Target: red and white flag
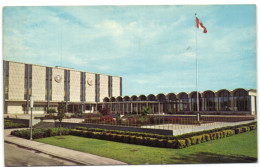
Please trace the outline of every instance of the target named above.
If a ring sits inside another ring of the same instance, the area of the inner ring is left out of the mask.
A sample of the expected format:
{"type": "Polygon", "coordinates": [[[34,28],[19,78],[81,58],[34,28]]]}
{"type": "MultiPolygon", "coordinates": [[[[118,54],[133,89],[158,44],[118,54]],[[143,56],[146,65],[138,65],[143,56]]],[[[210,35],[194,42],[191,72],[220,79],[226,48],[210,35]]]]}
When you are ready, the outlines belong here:
{"type": "Polygon", "coordinates": [[[202,23],[202,21],[201,23],[197,17],[196,18],[196,27],[204,31],[203,32],[203,33],[207,33],[207,29],[206,28],[202,23]]]}

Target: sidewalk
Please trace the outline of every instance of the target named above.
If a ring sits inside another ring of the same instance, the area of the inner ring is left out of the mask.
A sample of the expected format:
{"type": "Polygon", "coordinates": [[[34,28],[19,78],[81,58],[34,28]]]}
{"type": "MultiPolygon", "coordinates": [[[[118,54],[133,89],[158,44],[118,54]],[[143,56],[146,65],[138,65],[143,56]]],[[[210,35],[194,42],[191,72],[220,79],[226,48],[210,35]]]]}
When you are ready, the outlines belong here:
{"type": "Polygon", "coordinates": [[[107,158],[94,155],[93,154],[85,153],[64,148],[51,145],[38,142],[34,141],[32,141],[10,135],[11,130],[12,131],[16,129],[7,129],[5,130],[4,131],[4,140],[7,142],[15,144],[24,147],[39,151],[49,155],[54,156],[71,161],[84,165],[127,165],[126,163],[112,159],[107,158]]]}

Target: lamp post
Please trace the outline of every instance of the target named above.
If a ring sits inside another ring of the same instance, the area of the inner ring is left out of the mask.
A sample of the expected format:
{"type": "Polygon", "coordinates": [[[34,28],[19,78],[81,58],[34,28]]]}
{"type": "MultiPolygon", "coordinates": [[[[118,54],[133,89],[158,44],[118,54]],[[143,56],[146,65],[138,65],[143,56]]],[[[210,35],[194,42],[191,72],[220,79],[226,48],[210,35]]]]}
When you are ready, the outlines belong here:
{"type": "Polygon", "coordinates": [[[32,140],[32,112],[34,100],[33,102],[33,96],[30,96],[30,105],[31,111],[30,124],[30,140],[32,140]]]}

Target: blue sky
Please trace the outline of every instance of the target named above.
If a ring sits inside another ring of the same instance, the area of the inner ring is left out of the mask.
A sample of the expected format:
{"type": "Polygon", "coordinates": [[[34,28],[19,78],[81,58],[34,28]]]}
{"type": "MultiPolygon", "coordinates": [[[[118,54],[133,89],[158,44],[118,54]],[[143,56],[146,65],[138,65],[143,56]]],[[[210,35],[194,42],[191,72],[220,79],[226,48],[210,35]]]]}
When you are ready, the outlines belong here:
{"type": "Polygon", "coordinates": [[[63,66],[85,71],[115,75],[123,77],[123,95],[153,94],[174,92],[176,93],[184,91],[188,92],[196,90],[196,66],[195,62],[196,44],[196,30],[197,32],[197,53],[199,65],[199,91],[242,88],[251,89],[256,89],[256,5],[215,5],[189,6],[109,6],[53,7],[5,7],[3,14],[3,41],[4,60],[10,60],[52,66],[63,66]],[[207,28],[208,33],[204,34],[195,28],[195,19],[194,12],[207,28]]]}

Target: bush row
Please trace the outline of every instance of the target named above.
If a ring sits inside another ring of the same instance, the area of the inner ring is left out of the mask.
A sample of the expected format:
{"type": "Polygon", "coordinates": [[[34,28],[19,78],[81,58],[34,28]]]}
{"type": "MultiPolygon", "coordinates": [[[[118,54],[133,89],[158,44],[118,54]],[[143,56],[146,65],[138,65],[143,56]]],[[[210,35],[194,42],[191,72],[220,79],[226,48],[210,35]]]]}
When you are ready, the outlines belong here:
{"type": "Polygon", "coordinates": [[[187,147],[191,145],[199,144],[205,142],[212,140],[215,140],[241,133],[256,129],[256,124],[252,124],[247,126],[244,125],[239,127],[235,127],[234,129],[226,129],[221,131],[211,132],[206,134],[196,135],[178,139],[167,136],[169,138],[160,138],[160,137],[164,135],[159,135],[159,138],[157,138],[156,135],[152,136],[152,137],[147,134],[144,136],[138,135],[141,133],[129,133],[127,132],[123,133],[119,133],[122,131],[115,131],[116,133],[112,133],[115,132],[111,130],[105,130],[93,128],[76,127],[78,128],[71,130],[71,135],[100,139],[120,142],[134,144],[150,146],[158,147],[173,148],[179,149],[187,147]]]}
{"type": "Polygon", "coordinates": [[[75,128],[78,130],[82,130],[98,132],[112,133],[116,134],[129,135],[141,137],[148,137],[162,139],[174,140],[178,140],[188,138],[194,136],[198,136],[200,135],[212,133],[221,131],[231,129],[236,130],[234,129],[239,128],[243,126],[252,126],[256,128],[256,122],[251,122],[253,123],[243,124],[244,125],[231,126],[219,128],[208,130],[198,132],[194,132],[181,135],[176,136],[164,135],[155,134],[151,133],[134,132],[115,130],[111,130],[96,128],[78,127],[75,128]]]}
{"type": "MultiPolygon", "coordinates": [[[[37,139],[47,137],[55,136],[59,135],[60,131],[60,129],[58,128],[45,128],[41,129],[33,129],[33,131],[32,135],[33,139],[37,139]]],[[[30,129],[26,129],[24,130],[15,130],[11,132],[11,136],[12,135],[23,138],[28,139],[30,139],[30,129]]],[[[62,128],[62,135],[69,135],[71,130],[71,129],[66,128],[62,128]]]]}
{"type": "Polygon", "coordinates": [[[19,128],[23,128],[27,127],[25,124],[17,123],[12,122],[14,121],[8,120],[4,120],[4,129],[19,128]]]}
{"type": "Polygon", "coordinates": [[[143,145],[157,147],[176,148],[180,148],[180,142],[177,140],[157,139],[159,138],[146,137],[138,136],[126,135],[111,133],[101,132],[87,131],[74,129],[72,130],[71,131],[71,135],[79,136],[84,137],[100,139],[126,143],[133,144],[143,145]]]}

